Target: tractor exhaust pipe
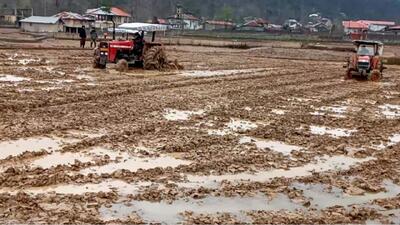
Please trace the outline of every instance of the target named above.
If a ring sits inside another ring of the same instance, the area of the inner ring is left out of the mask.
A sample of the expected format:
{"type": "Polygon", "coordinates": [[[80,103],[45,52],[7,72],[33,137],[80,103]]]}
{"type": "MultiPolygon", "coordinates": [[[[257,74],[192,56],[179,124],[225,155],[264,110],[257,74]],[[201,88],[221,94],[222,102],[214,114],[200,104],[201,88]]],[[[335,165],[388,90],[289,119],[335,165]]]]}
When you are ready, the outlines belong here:
{"type": "Polygon", "coordinates": [[[113,40],[117,39],[116,38],[116,33],[115,28],[116,30],[116,24],[114,20],[114,18],[111,20],[113,24],[113,40]]]}

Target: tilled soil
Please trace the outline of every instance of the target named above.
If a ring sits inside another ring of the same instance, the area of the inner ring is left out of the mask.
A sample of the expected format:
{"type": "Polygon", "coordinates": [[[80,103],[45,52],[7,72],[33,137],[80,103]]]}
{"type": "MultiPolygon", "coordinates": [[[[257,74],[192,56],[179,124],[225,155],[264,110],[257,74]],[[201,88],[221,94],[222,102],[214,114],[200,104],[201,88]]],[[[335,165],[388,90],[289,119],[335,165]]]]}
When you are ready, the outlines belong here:
{"type": "Polygon", "coordinates": [[[92,51],[27,49],[0,50],[0,197],[0,223],[142,223],[146,222],[199,224],[210,223],[227,224],[250,223],[269,224],[400,223],[400,79],[398,66],[389,66],[382,81],[377,83],[360,80],[345,80],[342,67],[348,55],[342,52],[268,47],[246,50],[185,46],[168,46],[166,50],[171,61],[177,59],[186,70],[160,72],[154,71],[132,70],[126,73],[116,72],[114,64],[104,71],[91,68],[92,51]]]}

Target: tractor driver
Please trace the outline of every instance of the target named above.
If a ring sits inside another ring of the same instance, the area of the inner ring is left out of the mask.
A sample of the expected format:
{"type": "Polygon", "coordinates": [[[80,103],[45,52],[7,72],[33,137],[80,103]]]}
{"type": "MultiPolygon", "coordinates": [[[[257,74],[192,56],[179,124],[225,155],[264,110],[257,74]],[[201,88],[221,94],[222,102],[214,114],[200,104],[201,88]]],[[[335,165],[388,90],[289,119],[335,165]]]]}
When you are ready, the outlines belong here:
{"type": "Polygon", "coordinates": [[[359,54],[361,55],[368,56],[373,54],[373,52],[372,54],[369,48],[366,47],[368,46],[362,45],[359,50],[359,54]]]}
{"type": "Polygon", "coordinates": [[[135,33],[134,36],[133,40],[134,44],[134,51],[135,55],[140,56],[142,56],[143,52],[144,44],[144,31],[140,31],[142,32],[135,33]]]}

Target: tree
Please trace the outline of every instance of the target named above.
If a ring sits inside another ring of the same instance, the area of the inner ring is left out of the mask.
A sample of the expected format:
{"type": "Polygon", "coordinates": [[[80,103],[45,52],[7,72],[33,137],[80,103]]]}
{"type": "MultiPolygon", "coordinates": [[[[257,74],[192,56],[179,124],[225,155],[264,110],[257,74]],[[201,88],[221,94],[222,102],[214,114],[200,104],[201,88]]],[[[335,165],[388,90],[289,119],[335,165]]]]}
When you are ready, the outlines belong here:
{"type": "Polygon", "coordinates": [[[218,14],[217,19],[222,19],[220,20],[228,21],[233,20],[233,8],[230,6],[226,4],[222,7],[222,8],[218,14]]]}
{"type": "Polygon", "coordinates": [[[102,0],[101,3],[103,9],[104,7],[104,10],[109,11],[110,11],[110,9],[113,5],[113,1],[111,0],[102,0]]]}

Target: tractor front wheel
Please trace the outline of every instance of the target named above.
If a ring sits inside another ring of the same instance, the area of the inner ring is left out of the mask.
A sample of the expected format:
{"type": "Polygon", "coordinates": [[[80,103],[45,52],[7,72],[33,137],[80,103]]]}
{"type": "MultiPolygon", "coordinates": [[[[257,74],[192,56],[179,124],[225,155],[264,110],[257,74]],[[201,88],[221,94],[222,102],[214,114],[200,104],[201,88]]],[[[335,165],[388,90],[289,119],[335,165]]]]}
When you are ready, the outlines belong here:
{"type": "Polygon", "coordinates": [[[144,56],[144,69],[149,70],[159,70],[163,69],[164,65],[168,62],[167,57],[165,53],[164,48],[159,46],[155,46],[147,50],[144,56]]]}
{"type": "Polygon", "coordinates": [[[345,79],[349,79],[347,80],[352,79],[352,74],[353,70],[351,69],[347,69],[345,76],[345,79]]]}
{"type": "Polygon", "coordinates": [[[375,82],[380,81],[382,77],[382,73],[378,70],[373,70],[368,76],[368,80],[371,81],[375,82]]]}
{"type": "Polygon", "coordinates": [[[128,60],[123,59],[119,59],[121,60],[118,60],[116,68],[117,71],[122,72],[127,72],[129,69],[129,65],[127,61],[128,60]]]}
{"type": "Polygon", "coordinates": [[[105,64],[101,64],[96,60],[94,60],[93,64],[93,68],[98,69],[106,69],[106,65],[105,64]]]}

